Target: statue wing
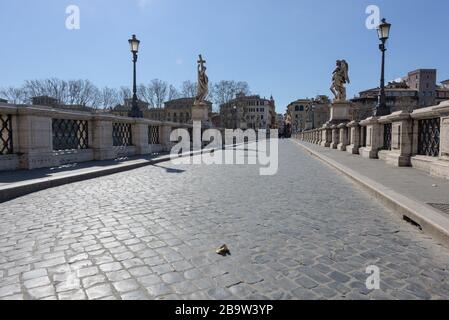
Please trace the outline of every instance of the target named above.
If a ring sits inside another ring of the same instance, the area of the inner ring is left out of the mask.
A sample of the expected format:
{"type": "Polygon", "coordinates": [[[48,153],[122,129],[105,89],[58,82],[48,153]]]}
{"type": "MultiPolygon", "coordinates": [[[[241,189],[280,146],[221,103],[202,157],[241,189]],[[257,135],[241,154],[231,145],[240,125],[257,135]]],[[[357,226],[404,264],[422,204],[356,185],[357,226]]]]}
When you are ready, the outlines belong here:
{"type": "Polygon", "coordinates": [[[347,62],[345,61],[347,60],[343,60],[342,63],[343,70],[345,79],[347,82],[348,83],[350,83],[349,72],[349,66],[347,62]]]}

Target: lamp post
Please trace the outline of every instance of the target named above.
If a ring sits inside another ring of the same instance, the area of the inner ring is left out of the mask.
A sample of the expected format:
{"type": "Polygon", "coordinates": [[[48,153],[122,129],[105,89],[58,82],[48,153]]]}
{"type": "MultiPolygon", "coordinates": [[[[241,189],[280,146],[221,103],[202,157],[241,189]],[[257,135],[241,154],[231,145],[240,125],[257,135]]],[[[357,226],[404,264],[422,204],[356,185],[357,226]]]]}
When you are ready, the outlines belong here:
{"type": "Polygon", "coordinates": [[[381,23],[377,29],[379,39],[381,42],[379,48],[382,53],[381,73],[380,88],[378,99],[378,102],[375,109],[374,116],[378,117],[383,116],[390,114],[390,110],[386,103],[385,86],[385,53],[387,49],[385,45],[387,40],[388,40],[391,26],[391,24],[387,23],[386,19],[382,19],[381,23]]]}
{"type": "Polygon", "coordinates": [[[133,90],[132,105],[130,113],[129,111],[129,116],[131,117],[138,118],[142,118],[143,114],[141,110],[139,109],[138,104],[137,94],[136,77],[136,65],[138,57],[137,53],[138,53],[140,41],[136,38],[136,35],[132,35],[132,38],[128,40],[132,54],[133,54],[133,90]]]}

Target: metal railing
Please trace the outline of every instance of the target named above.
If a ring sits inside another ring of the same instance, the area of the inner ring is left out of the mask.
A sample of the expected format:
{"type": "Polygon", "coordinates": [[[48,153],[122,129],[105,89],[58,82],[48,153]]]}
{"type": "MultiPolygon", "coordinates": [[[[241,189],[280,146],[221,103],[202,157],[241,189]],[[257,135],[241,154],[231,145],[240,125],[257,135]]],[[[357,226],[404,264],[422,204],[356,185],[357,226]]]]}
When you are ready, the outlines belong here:
{"type": "Polygon", "coordinates": [[[361,128],[360,126],[361,143],[361,147],[366,147],[367,145],[367,128],[366,126],[362,126],[361,128]]]}
{"type": "Polygon", "coordinates": [[[160,144],[159,126],[148,126],[148,143],[153,145],[160,144]]]}
{"type": "Polygon", "coordinates": [[[118,147],[128,146],[132,146],[132,128],[131,124],[125,123],[115,122],[117,123],[113,123],[113,129],[112,133],[113,139],[113,146],[118,147]]]}
{"type": "Polygon", "coordinates": [[[390,123],[386,124],[384,124],[383,129],[383,149],[386,150],[391,150],[392,148],[392,143],[391,145],[392,139],[392,124],[390,123]]]}
{"type": "Polygon", "coordinates": [[[53,150],[58,151],[67,150],[88,149],[88,121],[80,120],[58,119],[52,119],[52,132],[53,150]]]}
{"type": "Polygon", "coordinates": [[[13,152],[12,128],[11,119],[11,115],[4,115],[0,114],[0,155],[12,154],[13,152]]]}
{"type": "Polygon", "coordinates": [[[438,157],[440,149],[440,118],[433,118],[431,119],[423,119],[418,121],[418,155],[422,155],[434,157],[438,157]]]}

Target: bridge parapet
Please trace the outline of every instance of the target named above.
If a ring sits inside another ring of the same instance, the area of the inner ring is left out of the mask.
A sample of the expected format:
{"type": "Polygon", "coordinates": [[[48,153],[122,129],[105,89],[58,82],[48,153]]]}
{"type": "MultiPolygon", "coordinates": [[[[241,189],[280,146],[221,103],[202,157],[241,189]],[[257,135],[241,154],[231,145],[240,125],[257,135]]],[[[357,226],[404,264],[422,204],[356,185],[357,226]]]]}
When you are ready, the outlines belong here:
{"type": "Polygon", "coordinates": [[[337,125],[326,124],[321,128],[299,133],[294,137],[300,140],[318,144],[324,147],[329,147],[353,154],[360,154],[363,158],[374,159],[378,158],[393,166],[411,166],[425,171],[432,175],[449,179],[449,101],[444,101],[438,105],[416,110],[411,113],[400,111],[381,117],[371,117],[359,122],[354,121],[337,125]]]}
{"type": "Polygon", "coordinates": [[[105,160],[133,156],[153,154],[171,150],[170,133],[173,128],[191,128],[192,124],[183,124],[139,118],[123,117],[101,112],[89,112],[65,110],[45,106],[25,105],[15,105],[0,103],[0,171],[22,169],[31,169],[64,165],[95,160],[105,160]]]}

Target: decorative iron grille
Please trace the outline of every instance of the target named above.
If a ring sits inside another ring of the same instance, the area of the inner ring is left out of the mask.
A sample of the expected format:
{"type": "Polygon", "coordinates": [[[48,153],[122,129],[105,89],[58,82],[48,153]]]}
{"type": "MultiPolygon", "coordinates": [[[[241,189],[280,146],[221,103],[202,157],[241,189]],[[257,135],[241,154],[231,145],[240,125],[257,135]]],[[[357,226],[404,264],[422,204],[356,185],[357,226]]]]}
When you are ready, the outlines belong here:
{"type": "Polygon", "coordinates": [[[388,124],[384,124],[383,128],[384,128],[383,147],[384,150],[391,150],[392,148],[392,143],[391,145],[392,139],[392,124],[390,123],[388,124]]]}
{"type": "Polygon", "coordinates": [[[367,128],[368,127],[364,126],[360,128],[360,133],[362,137],[362,147],[366,147],[367,145],[367,128]]]}
{"type": "Polygon", "coordinates": [[[439,156],[440,138],[440,118],[434,118],[432,119],[426,119],[418,121],[418,154],[421,155],[436,157],[439,156]]]}
{"type": "Polygon", "coordinates": [[[0,113],[0,155],[12,154],[13,152],[12,133],[11,116],[9,115],[1,115],[0,113]]]}
{"type": "Polygon", "coordinates": [[[53,150],[58,151],[64,150],[87,149],[88,147],[88,121],[79,120],[57,119],[53,119],[52,122],[53,150]]]}
{"type": "Polygon", "coordinates": [[[113,146],[131,146],[132,144],[132,129],[131,124],[123,123],[113,123],[113,146]]]}
{"type": "Polygon", "coordinates": [[[148,140],[149,144],[160,144],[159,131],[159,127],[157,126],[149,126],[148,129],[148,140]]]}

